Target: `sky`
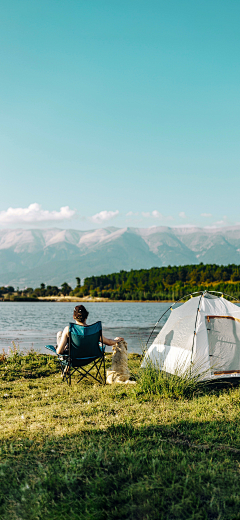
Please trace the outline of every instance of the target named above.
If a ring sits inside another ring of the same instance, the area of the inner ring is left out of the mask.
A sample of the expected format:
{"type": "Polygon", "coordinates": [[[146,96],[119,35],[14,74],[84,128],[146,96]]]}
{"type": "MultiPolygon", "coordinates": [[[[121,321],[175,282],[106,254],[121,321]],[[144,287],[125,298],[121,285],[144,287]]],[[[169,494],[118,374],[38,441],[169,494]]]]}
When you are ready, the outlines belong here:
{"type": "Polygon", "coordinates": [[[201,227],[235,225],[240,223],[239,201],[240,191],[240,105],[239,94],[240,72],[240,0],[163,0],[34,0],[0,0],[0,179],[0,228],[30,227],[58,227],[84,230],[110,226],[133,227],[197,225],[201,227]]]}

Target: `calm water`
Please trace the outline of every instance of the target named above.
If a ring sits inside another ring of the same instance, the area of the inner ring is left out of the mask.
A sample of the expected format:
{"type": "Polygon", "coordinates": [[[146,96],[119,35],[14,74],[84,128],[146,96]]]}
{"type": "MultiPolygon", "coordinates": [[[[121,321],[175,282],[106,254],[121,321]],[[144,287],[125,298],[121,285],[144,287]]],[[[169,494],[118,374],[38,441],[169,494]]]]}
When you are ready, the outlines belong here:
{"type": "MultiPolygon", "coordinates": [[[[45,352],[44,345],[49,344],[56,345],[56,334],[58,330],[62,330],[72,319],[74,303],[50,302],[5,302],[7,303],[0,302],[1,323],[0,334],[0,350],[7,349],[12,346],[12,340],[22,349],[33,347],[36,351],[45,352]]],[[[144,346],[154,325],[159,318],[170,305],[170,303],[124,303],[120,302],[106,303],[96,303],[92,302],[85,305],[89,312],[88,325],[101,319],[103,326],[103,333],[105,337],[112,339],[117,336],[123,336],[128,344],[129,351],[141,353],[144,346]]],[[[161,327],[166,320],[169,314],[168,312],[161,322],[161,327]]],[[[159,325],[153,337],[154,338],[160,329],[159,325]]],[[[110,351],[111,347],[106,348],[110,351]]]]}

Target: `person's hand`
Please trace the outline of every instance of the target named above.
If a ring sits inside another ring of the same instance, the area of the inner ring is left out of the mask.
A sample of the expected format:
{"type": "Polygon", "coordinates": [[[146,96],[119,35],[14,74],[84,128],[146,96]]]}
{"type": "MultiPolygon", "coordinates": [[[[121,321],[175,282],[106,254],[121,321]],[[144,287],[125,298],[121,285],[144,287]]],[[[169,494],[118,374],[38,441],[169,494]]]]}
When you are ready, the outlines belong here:
{"type": "Polygon", "coordinates": [[[118,337],[114,338],[114,341],[118,342],[123,341],[124,341],[124,338],[122,337],[118,337]]]}

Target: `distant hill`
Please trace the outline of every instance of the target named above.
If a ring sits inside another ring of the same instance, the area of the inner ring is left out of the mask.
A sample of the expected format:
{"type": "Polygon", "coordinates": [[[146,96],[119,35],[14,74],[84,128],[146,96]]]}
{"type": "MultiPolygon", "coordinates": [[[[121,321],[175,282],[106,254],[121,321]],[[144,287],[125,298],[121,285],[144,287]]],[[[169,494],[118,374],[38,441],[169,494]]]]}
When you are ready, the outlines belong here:
{"type": "Polygon", "coordinates": [[[230,263],[240,264],[240,226],[217,228],[178,227],[126,228],[121,229],[113,227],[87,231],[52,229],[28,229],[0,230],[0,285],[10,285],[22,287],[29,286],[35,287],[42,282],[51,285],[60,285],[64,280],[74,287],[76,275],[82,278],[93,275],[97,275],[126,270],[176,265],[197,264],[201,262],[205,264],[221,264],[226,265],[230,263]]]}

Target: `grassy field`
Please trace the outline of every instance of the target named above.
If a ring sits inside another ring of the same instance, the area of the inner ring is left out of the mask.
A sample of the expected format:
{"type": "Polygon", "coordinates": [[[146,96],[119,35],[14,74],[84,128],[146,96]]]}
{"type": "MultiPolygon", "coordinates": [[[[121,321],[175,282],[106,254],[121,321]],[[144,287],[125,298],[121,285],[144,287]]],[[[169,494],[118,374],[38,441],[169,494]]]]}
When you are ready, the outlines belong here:
{"type": "MultiPolygon", "coordinates": [[[[60,520],[64,519],[105,520],[152,520],[156,519],[171,520],[223,520],[240,519],[240,392],[238,388],[229,388],[221,390],[194,388],[186,398],[183,393],[149,393],[139,378],[136,385],[101,386],[87,382],[78,386],[74,380],[71,388],[62,383],[54,357],[32,354],[24,357],[15,352],[10,360],[0,359],[1,396],[0,403],[1,456],[0,515],[1,520],[60,520]]],[[[140,360],[140,355],[129,355],[129,364],[132,372],[138,379],[140,360]]],[[[106,361],[110,365],[110,355],[106,361]]]]}

